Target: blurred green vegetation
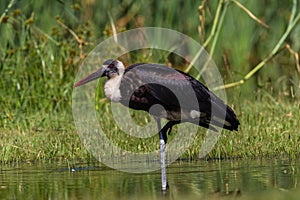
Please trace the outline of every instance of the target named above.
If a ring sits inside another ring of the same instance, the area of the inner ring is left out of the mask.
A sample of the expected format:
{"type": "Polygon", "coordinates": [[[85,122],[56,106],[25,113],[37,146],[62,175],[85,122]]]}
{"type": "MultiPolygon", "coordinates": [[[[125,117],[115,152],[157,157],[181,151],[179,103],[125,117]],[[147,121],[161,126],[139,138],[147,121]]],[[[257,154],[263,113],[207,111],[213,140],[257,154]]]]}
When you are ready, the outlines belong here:
{"type": "MultiPolygon", "coordinates": [[[[87,54],[100,42],[113,34],[110,18],[118,32],[138,27],[152,26],[169,28],[184,33],[204,45],[213,29],[214,21],[218,6],[221,5],[220,15],[224,17],[222,21],[218,21],[220,25],[212,40],[207,44],[206,49],[212,56],[223,76],[225,83],[235,82],[241,79],[262,60],[268,56],[287,28],[293,9],[299,12],[300,6],[299,0],[277,1],[272,0],[250,1],[242,0],[238,1],[269,27],[265,27],[256,21],[246,12],[232,0],[218,1],[176,1],[166,0],[162,1],[114,0],[110,1],[80,0],[66,1],[58,0],[54,1],[46,0],[41,1],[3,0],[0,3],[0,111],[0,127],[4,129],[14,127],[30,129],[44,123],[45,118],[58,113],[67,119],[65,123],[73,123],[71,117],[71,98],[74,80],[81,63],[87,54]]],[[[238,108],[239,117],[244,112],[242,107],[253,101],[257,101],[265,107],[272,106],[277,107],[282,101],[290,104],[293,109],[299,109],[300,89],[299,77],[300,73],[299,60],[296,59],[300,49],[300,26],[298,23],[282,45],[283,49],[260,70],[242,85],[227,89],[228,102],[238,108]],[[290,45],[290,49],[284,48],[286,44],[290,45]]],[[[56,127],[53,122],[46,125],[56,127]]],[[[286,116],[286,111],[279,116],[286,116]]]]}

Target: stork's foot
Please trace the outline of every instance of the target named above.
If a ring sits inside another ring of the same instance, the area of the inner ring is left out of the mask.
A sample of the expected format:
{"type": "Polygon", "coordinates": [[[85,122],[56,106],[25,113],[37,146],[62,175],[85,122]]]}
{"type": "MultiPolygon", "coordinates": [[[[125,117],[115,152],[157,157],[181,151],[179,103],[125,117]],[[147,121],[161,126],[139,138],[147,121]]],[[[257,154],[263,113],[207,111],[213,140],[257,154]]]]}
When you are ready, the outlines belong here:
{"type": "Polygon", "coordinates": [[[166,189],[164,189],[162,190],[163,194],[164,195],[169,194],[167,193],[169,189],[169,185],[167,181],[166,189]]]}

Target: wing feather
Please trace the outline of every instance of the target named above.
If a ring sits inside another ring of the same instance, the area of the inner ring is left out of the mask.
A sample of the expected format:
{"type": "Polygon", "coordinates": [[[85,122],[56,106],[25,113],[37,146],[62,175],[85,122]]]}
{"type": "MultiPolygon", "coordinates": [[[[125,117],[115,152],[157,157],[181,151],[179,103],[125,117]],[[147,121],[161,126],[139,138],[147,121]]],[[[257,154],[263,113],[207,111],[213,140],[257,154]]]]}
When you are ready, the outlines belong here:
{"type": "Polygon", "coordinates": [[[154,104],[159,104],[165,107],[175,107],[188,110],[198,110],[202,113],[206,114],[211,122],[218,126],[223,123],[219,121],[224,119],[224,128],[231,130],[237,130],[239,123],[235,114],[232,109],[228,106],[205,86],[201,83],[189,75],[185,73],[163,65],[155,64],[147,64],[141,63],[139,64],[135,64],[126,69],[121,86],[121,92],[123,90],[128,91],[122,94],[126,99],[130,99],[137,106],[144,106],[145,110],[149,109],[154,104]],[[214,116],[211,116],[213,112],[214,116]],[[225,125],[227,121],[229,123],[225,125]]]}

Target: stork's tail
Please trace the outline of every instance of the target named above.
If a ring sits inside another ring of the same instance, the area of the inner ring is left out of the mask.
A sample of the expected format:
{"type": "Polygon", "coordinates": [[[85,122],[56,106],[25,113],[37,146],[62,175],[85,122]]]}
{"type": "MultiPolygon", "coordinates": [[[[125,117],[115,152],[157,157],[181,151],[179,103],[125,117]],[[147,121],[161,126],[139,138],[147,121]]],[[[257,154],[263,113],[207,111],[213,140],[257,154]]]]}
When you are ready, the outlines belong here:
{"type": "Polygon", "coordinates": [[[228,105],[224,104],[221,107],[219,103],[218,105],[215,104],[216,111],[216,115],[214,116],[212,116],[211,123],[216,126],[232,131],[234,131],[232,130],[238,131],[238,127],[240,124],[240,123],[235,113],[234,112],[228,105]]]}
{"type": "Polygon", "coordinates": [[[240,124],[240,123],[236,115],[232,109],[228,106],[226,108],[226,113],[225,118],[223,123],[215,124],[216,125],[220,127],[228,130],[233,131],[233,130],[238,131],[238,127],[240,124]]]}

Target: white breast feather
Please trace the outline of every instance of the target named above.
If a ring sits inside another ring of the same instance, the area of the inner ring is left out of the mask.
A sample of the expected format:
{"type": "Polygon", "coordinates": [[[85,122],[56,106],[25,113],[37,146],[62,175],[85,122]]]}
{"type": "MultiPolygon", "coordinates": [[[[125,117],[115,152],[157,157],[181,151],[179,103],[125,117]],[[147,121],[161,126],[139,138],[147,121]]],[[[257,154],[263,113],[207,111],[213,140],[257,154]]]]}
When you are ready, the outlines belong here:
{"type": "Polygon", "coordinates": [[[117,76],[115,77],[110,79],[105,83],[104,90],[106,97],[110,100],[114,102],[118,102],[121,100],[120,85],[122,76],[117,76]]]}

